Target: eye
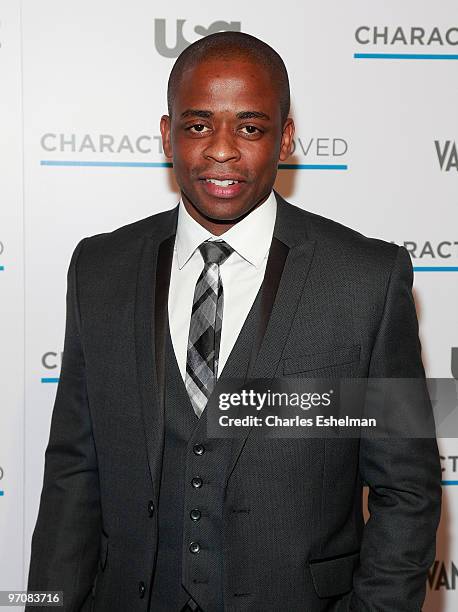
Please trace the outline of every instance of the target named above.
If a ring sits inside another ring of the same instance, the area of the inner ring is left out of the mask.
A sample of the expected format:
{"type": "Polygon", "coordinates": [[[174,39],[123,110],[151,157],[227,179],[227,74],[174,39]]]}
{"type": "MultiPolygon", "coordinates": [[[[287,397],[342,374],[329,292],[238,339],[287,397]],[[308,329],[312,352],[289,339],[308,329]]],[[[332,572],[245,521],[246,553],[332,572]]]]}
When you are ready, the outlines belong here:
{"type": "Polygon", "coordinates": [[[260,134],[262,133],[260,129],[255,126],[251,125],[245,125],[247,126],[244,126],[240,129],[243,131],[242,133],[246,135],[254,135],[258,133],[260,134]],[[247,130],[245,131],[242,130],[247,130]]]}
{"type": "Polygon", "coordinates": [[[206,128],[207,129],[209,129],[208,127],[202,124],[195,124],[185,129],[193,133],[200,133],[198,134],[205,133],[206,128]]]}

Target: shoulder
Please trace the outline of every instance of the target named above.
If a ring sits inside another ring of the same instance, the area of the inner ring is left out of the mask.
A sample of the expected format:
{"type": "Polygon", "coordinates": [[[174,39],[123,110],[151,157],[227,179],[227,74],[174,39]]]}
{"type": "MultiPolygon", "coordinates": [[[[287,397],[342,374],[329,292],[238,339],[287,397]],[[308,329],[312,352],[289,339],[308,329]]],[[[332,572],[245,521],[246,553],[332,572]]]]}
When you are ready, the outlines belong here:
{"type": "Polygon", "coordinates": [[[153,237],[158,236],[164,231],[173,226],[175,216],[176,218],[177,207],[155,214],[118,228],[112,231],[98,234],[90,236],[84,239],[86,247],[118,248],[127,246],[145,237],[153,237]]]}
{"type": "MultiPolygon", "coordinates": [[[[296,228],[301,227],[308,240],[315,241],[315,253],[330,261],[338,262],[340,267],[344,266],[361,267],[375,271],[379,269],[391,268],[402,250],[411,261],[406,250],[395,243],[378,238],[367,236],[354,229],[336,221],[309,211],[286,201],[280,197],[279,204],[286,210],[290,226],[296,228]]],[[[400,258],[405,258],[403,253],[400,258]]]]}
{"type": "Polygon", "coordinates": [[[96,234],[83,238],[78,244],[73,252],[71,264],[78,262],[79,267],[83,261],[86,267],[91,264],[99,268],[102,263],[112,264],[121,259],[125,261],[130,256],[135,258],[146,237],[152,240],[159,240],[174,231],[176,220],[177,207],[174,208],[155,214],[118,228],[112,231],[96,234]]]}

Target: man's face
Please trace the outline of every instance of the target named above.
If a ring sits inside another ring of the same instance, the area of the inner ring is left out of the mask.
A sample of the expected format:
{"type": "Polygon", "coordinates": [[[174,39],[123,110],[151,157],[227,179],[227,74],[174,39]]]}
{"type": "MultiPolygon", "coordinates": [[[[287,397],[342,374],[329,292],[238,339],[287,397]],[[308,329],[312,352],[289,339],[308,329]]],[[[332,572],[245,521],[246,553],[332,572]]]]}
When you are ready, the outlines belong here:
{"type": "Polygon", "coordinates": [[[285,160],[291,152],[294,123],[289,118],[282,127],[278,93],[269,71],[258,64],[248,60],[235,59],[228,61],[213,59],[203,61],[183,74],[174,99],[171,118],[165,115],[161,120],[161,130],[165,155],[173,159],[175,176],[182,193],[184,203],[188,211],[196,220],[216,233],[222,233],[267,198],[274,184],[279,160],[285,160]]]}

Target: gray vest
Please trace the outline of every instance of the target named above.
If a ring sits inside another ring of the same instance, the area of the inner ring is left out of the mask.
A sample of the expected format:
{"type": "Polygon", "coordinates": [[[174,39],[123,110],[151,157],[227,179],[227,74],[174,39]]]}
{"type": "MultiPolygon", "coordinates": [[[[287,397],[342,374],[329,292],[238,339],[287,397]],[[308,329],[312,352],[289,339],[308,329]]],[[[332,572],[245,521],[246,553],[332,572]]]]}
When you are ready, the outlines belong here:
{"type": "MultiPolygon", "coordinates": [[[[204,612],[223,612],[223,505],[226,477],[229,462],[232,440],[207,437],[207,414],[205,409],[200,419],[195,415],[177,364],[168,328],[165,349],[165,436],[158,512],[159,532],[157,563],[153,581],[150,612],[178,612],[192,598],[204,612]]],[[[223,378],[244,378],[248,366],[252,341],[255,334],[260,298],[259,291],[222,373],[223,378]]]]}

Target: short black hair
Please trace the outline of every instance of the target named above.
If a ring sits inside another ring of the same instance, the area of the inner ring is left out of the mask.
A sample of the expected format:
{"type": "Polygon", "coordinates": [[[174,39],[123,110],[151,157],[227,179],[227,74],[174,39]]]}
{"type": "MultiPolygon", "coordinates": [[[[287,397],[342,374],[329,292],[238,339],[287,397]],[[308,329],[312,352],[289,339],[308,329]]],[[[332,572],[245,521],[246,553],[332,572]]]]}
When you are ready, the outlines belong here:
{"type": "Polygon", "coordinates": [[[167,94],[168,113],[171,117],[173,101],[183,73],[187,69],[191,68],[203,60],[219,58],[224,59],[247,59],[258,63],[271,72],[273,85],[278,91],[282,125],[288,116],[290,108],[290,91],[288,75],[284,62],[278,53],[265,42],[249,34],[235,31],[226,31],[211,34],[196,41],[186,48],[177,58],[169,76],[167,94]]]}

